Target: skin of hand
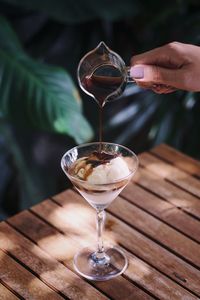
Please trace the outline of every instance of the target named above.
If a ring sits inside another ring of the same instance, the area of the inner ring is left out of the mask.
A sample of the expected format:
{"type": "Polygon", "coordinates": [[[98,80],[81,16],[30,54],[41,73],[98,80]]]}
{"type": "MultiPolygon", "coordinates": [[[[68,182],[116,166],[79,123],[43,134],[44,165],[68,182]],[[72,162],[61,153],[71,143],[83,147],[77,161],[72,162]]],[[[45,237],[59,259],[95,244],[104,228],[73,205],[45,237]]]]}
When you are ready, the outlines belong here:
{"type": "Polygon", "coordinates": [[[197,92],[200,91],[200,47],[194,45],[179,43],[181,42],[173,42],[163,46],[141,54],[133,56],[131,59],[131,64],[130,75],[136,82],[140,87],[145,88],[151,89],[157,93],[170,93],[178,89],[197,92]]]}

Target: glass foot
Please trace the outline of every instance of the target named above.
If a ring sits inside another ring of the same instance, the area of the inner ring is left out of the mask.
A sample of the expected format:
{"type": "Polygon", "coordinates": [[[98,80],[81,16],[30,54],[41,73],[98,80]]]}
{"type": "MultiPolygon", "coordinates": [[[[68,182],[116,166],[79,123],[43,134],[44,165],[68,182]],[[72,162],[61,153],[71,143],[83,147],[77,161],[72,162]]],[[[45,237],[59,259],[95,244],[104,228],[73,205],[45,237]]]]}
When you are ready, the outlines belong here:
{"type": "Polygon", "coordinates": [[[90,280],[101,281],[108,280],[121,274],[124,272],[128,265],[128,261],[126,257],[121,250],[115,247],[105,249],[105,256],[99,259],[95,256],[95,250],[91,248],[85,248],[81,250],[75,255],[74,260],[74,267],[77,273],[86,278],[90,280]]]}

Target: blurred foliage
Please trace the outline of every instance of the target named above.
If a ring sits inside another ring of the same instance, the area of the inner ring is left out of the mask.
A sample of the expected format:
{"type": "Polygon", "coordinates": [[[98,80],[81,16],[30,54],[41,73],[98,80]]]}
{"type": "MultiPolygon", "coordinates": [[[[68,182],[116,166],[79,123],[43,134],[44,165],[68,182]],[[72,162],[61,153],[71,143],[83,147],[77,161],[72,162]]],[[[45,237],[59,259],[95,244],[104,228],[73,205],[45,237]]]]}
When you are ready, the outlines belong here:
{"type": "MultiPolygon", "coordinates": [[[[42,171],[33,172],[33,171],[26,160],[10,127],[9,121],[18,126],[29,128],[33,127],[42,130],[59,133],[66,134],[70,136],[78,143],[86,142],[92,138],[92,130],[89,124],[82,114],[82,106],[79,94],[69,74],[61,68],[40,63],[32,59],[24,52],[16,35],[5,18],[0,17],[0,134],[4,137],[8,149],[13,158],[15,167],[17,171],[18,182],[21,188],[21,201],[27,199],[29,204],[33,204],[47,195],[47,188],[41,187],[39,183],[35,184],[42,171]]],[[[47,175],[45,181],[50,182],[47,175]]]]}
{"type": "Polygon", "coordinates": [[[103,0],[99,1],[87,0],[82,1],[80,0],[43,0],[44,1],[38,0],[7,0],[4,2],[17,5],[24,7],[28,9],[38,10],[45,13],[50,17],[60,22],[67,23],[69,22],[73,24],[95,19],[97,18],[101,18],[109,20],[115,20],[119,18],[124,17],[132,16],[138,10],[140,1],[125,0],[125,4],[122,0],[115,0],[114,5],[112,0],[103,0]]]}
{"type": "MultiPolygon", "coordinates": [[[[27,54],[23,54],[27,62],[21,61],[22,66],[30,68],[29,72],[43,82],[48,80],[48,86],[53,92],[53,99],[55,90],[50,84],[51,80],[63,90],[60,96],[74,98],[73,89],[77,86],[76,75],[76,70],[78,62],[83,55],[97,45],[103,39],[112,49],[120,54],[128,65],[132,55],[148,50],[175,40],[200,45],[200,0],[170,0],[165,2],[157,0],[148,1],[140,0],[93,1],[89,0],[84,1],[46,0],[42,1],[32,0],[0,0],[0,6],[1,14],[7,17],[15,30],[27,54]],[[49,67],[48,64],[61,65],[68,73],[55,67],[49,67]],[[61,83],[65,80],[69,83],[65,86],[61,83]],[[69,73],[75,84],[70,80],[69,73]],[[46,76],[49,71],[52,76],[46,76]]],[[[130,84],[118,101],[106,105],[104,112],[104,140],[122,143],[139,152],[160,143],[165,142],[195,157],[200,158],[200,141],[199,137],[200,127],[200,101],[199,93],[190,93],[179,91],[169,95],[157,95],[147,90],[142,90],[136,86],[130,84]]],[[[36,190],[30,192],[36,200],[30,201],[27,191],[20,194],[20,203],[24,201],[25,205],[17,205],[17,209],[26,206],[64,188],[64,178],[58,170],[60,157],[63,152],[74,145],[74,141],[69,137],[44,133],[45,129],[69,133],[78,143],[88,138],[91,133],[85,119],[83,123],[88,129],[87,133],[79,123],[83,117],[81,107],[76,101],[69,101],[62,106],[62,121],[56,129],[52,118],[54,118],[55,100],[48,104],[43,98],[40,112],[40,102],[34,102],[33,95],[26,90],[20,89],[18,79],[11,88],[23,90],[23,97],[18,99],[12,90],[11,94],[16,104],[10,112],[11,119],[24,119],[30,126],[32,121],[44,131],[31,131],[27,128],[19,129],[7,126],[7,134],[15,140],[16,154],[12,153],[12,159],[15,155],[21,159],[12,161],[12,169],[16,175],[22,166],[24,176],[21,177],[22,186],[26,177],[30,179],[30,186],[36,190]],[[26,119],[27,114],[25,98],[30,100],[34,109],[34,117],[26,119]],[[76,114],[68,114],[66,108],[72,111],[75,105],[76,114]],[[21,114],[18,110],[19,100],[23,102],[21,114]],[[41,113],[46,117],[42,120],[41,113]],[[78,134],[79,129],[84,130],[78,134]]],[[[95,131],[95,140],[98,136],[98,110],[95,102],[81,92],[84,113],[95,131]]],[[[0,47],[4,42],[6,47],[10,47],[10,41],[15,44],[19,44],[15,38],[0,40],[0,47]]],[[[6,155],[5,146],[2,146],[4,157],[11,157],[6,155]]],[[[32,85],[26,77],[26,85],[32,85]]],[[[11,76],[16,76],[15,71],[11,76]]],[[[34,85],[34,90],[39,88],[34,85]]]]}
{"type": "Polygon", "coordinates": [[[89,140],[92,136],[92,131],[87,122],[82,115],[81,104],[79,94],[67,72],[59,68],[46,65],[35,61],[27,56],[22,49],[16,36],[5,19],[1,17],[0,20],[0,70],[1,78],[0,101],[0,109],[1,117],[24,126],[33,126],[45,130],[61,133],[66,133],[71,136],[79,143],[89,140]]]}

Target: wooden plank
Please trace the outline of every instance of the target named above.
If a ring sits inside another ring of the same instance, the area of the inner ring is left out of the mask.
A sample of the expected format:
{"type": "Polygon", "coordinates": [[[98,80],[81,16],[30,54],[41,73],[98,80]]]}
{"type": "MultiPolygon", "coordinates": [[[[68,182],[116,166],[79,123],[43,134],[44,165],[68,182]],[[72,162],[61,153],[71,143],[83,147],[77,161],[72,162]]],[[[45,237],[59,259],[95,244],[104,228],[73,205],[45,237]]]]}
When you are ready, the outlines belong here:
{"type": "Polygon", "coordinates": [[[200,197],[200,180],[191,176],[187,173],[183,171],[182,171],[176,167],[171,165],[156,157],[148,153],[143,152],[139,157],[140,161],[140,164],[151,172],[163,178],[185,190],[198,197],[200,197]]]}
{"type": "Polygon", "coordinates": [[[2,284],[0,282],[0,300],[15,300],[20,299],[16,296],[8,289],[2,284]]]}
{"type": "MultiPolygon", "coordinates": [[[[191,299],[191,295],[183,296],[180,292],[179,287],[177,290],[177,284],[168,278],[162,275],[162,274],[151,267],[146,263],[139,259],[133,255],[130,255],[130,253],[125,252],[129,260],[129,272],[133,276],[131,276],[133,280],[137,282],[141,285],[147,288],[153,294],[159,299],[165,300],[186,299],[191,299]]],[[[127,276],[128,271],[124,272],[127,276]]]]}
{"type": "Polygon", "coordinates": [[[151,148],[151,152],[171,163],[178,167],[179,169],[184,171],[192,175],[194,175],[200,178],[200,161],[194,159],[184,154],[165,144],[162,144],[158,146],[152,149],[151,148]]]}
{"type": "Polygon", "coordinates": [[[140,209],[135,206],[119,196],[112,205],[108,209],[108,211],[115,215],[118,218],[126,222],[130,225],[133,226],[144,233],[148,236],[174,252],[179,256],[181,256],[188,261],[193,264],[200,268],[200,248],[199,244],[193,241],[169,226],[140,209]]]}
{"type": "MultiPolygon", "coordinates": [[[[36,217],[36,216],[27,211],[25,211],[9,219],[8,218],[8,222],[18,230],[38,244],[41,249],[48,253],[57,260],[61,262],[70,269],[73,269],[72,263],[74,254],[84,245],[84,246],[88,245],[88,241],[91,241],[87,232],[85,234],[85,239],[79,241],[79,231],[72,226],[68,227],[68,233],[66,237],[55,229],[36,217]],[[76,236],[76,239],[70,237],[72,236],[76,236]]],[[[143,291],[121,276],[120,276],[111,280],[103,282],[93,282],[91,283],[106,294],[113,299],[119,300],[123,299],[128,299],[132,300],[132,296],[134,295],[134,299],[139,300],[148,300],[153,298],[144,292],[143,291]]],[[[45,216],[45,220],[56,220],[54,215],[50,214],[45,216]]],[[[98,298],[92,298],[95,299],[100,299],[98,298]]],[[[44,201],[46,203],[48,202],[44,201]]]]}
{"type": "Polygon", "coordinates": [[[169,202],[162,199],[147,191],[133,183],[131,183],[122,191],[121,196],[122,196],[146,211],[150,213],[159,219],[163,221],[172,226],[196,241],[200,243],[200,222],[189,215],[185,213],[169,202]]]}
{"type": "MultiPolygon", "coordinates": [[[[119,243],[137,255],[174,280],[199,295],[200,293],[199,280],[200,276],[200,272],[177,257],[141,234],[132,228],[108,214],[108,219],[106,223],[107,233],[106,235],[110,242],[112,240],[119,243]]],[[[71,191],[68,191],[60,196],[67,210],[57,206],[49,201],[46,201],[35,207],[33,209],[36,213],[46,220],[59,230],[65,233],[68,240],[70,237],[70,247],[72,239],[73,239],[77,245],[79,241],[87,244],[94,240],[92,230],[94,226],[93,218],[94,214],[92,208],[88,207],[85,201],[78,195],[71,191]]],[[[24,221],[21,221],[22,217],[18,218],[11,218],[11,222],[21,230],[25,230],[23,225],[24,221]]],[[[180,294],[188,296],[187,292],[177,284],[175,289],[171,287],[172,293],[179,293],[179,300],[180,298],[180,294]]],[[[134,274],[128,269],[126,274],[131,278],[134,279],[134,274]]],[[[165,277],[161,273],[160,275],[163,281],[165,277]]],[[[44,245],[40,243],[40,247],[46,246],[44,245]]],[[[178,297],[173,296],[172,299],[176,299],[178,297]]],[[[149,266],[151,271],[155,270],[149,266]]],[[[172,285],[168,284],[169,288],[172,285]]]]}
{"type": "MultiPolygon", "coordinates": [[[[28,228],[28,234],[39,243],[40,247],[49,251],[51,248],[52,243],[57,246],[51,254],[58,259],[65,260],[65,264],[69,264],[75,252],[84,244],[88,244],[94,240],[90,238],[91,233],[93,234],[91,228],[87,229],[82,241],[82,234],[77,234],[76,230],[72,230],[72,226],[69,226],[65,240],[63,235],[59,234],[56,230],[32,215],[25,217],[34,226],[27,226],[25,221],[24,212],[14,223],[20,230],[22,229],[27,235],[27,230],[24,228],[28,228]],[[50,233],[51,230],[51,236],[54,237],[53,241],[49,243],[47,239],[44,240],[44,236],[46,236],[46,232],[50,233]],[[39,237],[36,232],[35,228],[40,228],[39,237]],[[20,226],[20,221],[24,225],[20,226]],[[70,235],[74,238],[70,239],[70,235]],[[65,258],[63,255],[65,252],[65,258]],[[66,259],[66,253],[68,254],[66,259]]],[[[161,299],[180,299],[181,292],[179,287],[171,280],[155,270],[155,269],[146,264],[135,256],[129,254],[129,267],[125,273],[125,275],[145,288],[161,299]]],[[[99,288],[107,288],[114,299],[127,299],[128,295],[126,285],[121,284],[120,277],[117,278],[118,287],[113,281],[97,283],[99,288]]],[[[54,215],[51,220],[47,217],[45,217],[48,221],[54,221],[58,218],[54,215]]],[[[188,298],[185,299],[195,299],[187,293],[188,298]]],[[[46,212],[42,208],[41,212],[46,216],[46,212]]],[[[138,299],[144,299],[144,295],[140,295],[138,299]]],[[[134,292],[134,300],[138,296],[134,292]]],[[[133,299],[133,294],[131,294],[130,299],[133,299]]],[[[64,228],[67,224],[63,224],[64,228]]],[[[80,226],[80,223],[76,226],[80,226]]],[[[66,214],[65,218],[67,218],[66,214]]]]}
{"type": "Polygon", "coordinates": [[[143,168],[140,168],[136,177],[133,178],[133,181],[138,183],[141,186],[149,191],[153,192],[153,193],[162,198],[163,198],[184,211],[185,211],[198,218],[200,218],[200,202],[197,198],[181,189],[166,181],[159,176],[143,168]]]}
{"type": "MultiPolygon", "coordinates": [[[[124,246],[124,247],[151,264],[152,264],[159,270],[163,272],[175,280],[177,280],[176,276],[171,275],[177,272],[191,284],[193,280],[199,282],[200,278],[200,272],[171,253],[151,240],[142,235],[137,231],[112,216],[108,212],[107,217],[106,228],[108,232],[106,236],[111,240],[114,240],[124,246]],[[188,273],[189,272],[192,277],[187,279],[188,273]],[[186,267],[188,271],[184,271],[186,267]],[[169,266],[166,268],[166,264],[169,266]],[[190,272],[192,271],[193,275],[190,272]]],[[[71,190],[67,190],[67,191],[56,196],[53,198],[65,209],[65,213],[62,209],[56,209],[56,213],[57,217],[54,218],[53,225],[67,234],[66,228],[69,228],[70,224],[67,219],[67,216],[77,214],[75,224],[80,234],[84,225],[84,232],[89,224],[88,234],[94,226],[94,220],[90,219],[95,216],[93,210],[81,196],[71,190]],[[80,204],[80,211],[77,209],[80,204]],[[77,208],[73,208],[75,203],[77,208]],[[83,213],[85,209],[85,214],[83,213]]],[[[48,215],[53,208],[48,201],[48,208],[47,206],[40,210],[36,208],[38,213],[46,211],[43,215],[48,215]]],[[[124,212],[124,209],[120,209],[121,216],[124,212]]],[[[187,284],[187,288],[191,288],[191,286],[187,284]]]]}
{"type": "Polygon", "coordinates": [[[86,282],[79,278],[79,277],[69,270],[66,267],[30,241],[17,232],[11,227],[3,221],[0,225],[0,248],[10,253],[25,265],[35,272],[45,283],[57,291],[60,292],[67,297],[71,299],[83,299],[87,300],[92,299],[108,299],[97,290],[86,282]]]}
{"type": "Polygon", "coordinates": [[[57,300],[64,299],[60,296],[41,281],[31,273],[28,271],[14,260],[1,250],[0,251],[0,280],[13,290],[17,292],[19,295],[27,300],[31,300],[35,299],[40,300],[44,300],[48,299],[57,300]]]}

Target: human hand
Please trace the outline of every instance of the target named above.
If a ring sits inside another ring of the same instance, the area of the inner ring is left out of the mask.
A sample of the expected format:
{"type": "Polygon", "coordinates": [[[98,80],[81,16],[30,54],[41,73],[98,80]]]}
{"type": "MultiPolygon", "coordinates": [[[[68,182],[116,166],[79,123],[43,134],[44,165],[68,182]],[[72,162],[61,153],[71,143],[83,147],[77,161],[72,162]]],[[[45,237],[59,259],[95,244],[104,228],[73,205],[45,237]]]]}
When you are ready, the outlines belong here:
{"type": "Polygon", "coordinates": [[[132,57],[131,62],[131,66],[130,75],[136,82],[140,87],[152,89],[155,93],[169,93],[179,89],[190,91],[200,91],[200,47],[188,44],[185,44],[177,42],[173,42],[163,46],[144,53],[132,57]]]}

